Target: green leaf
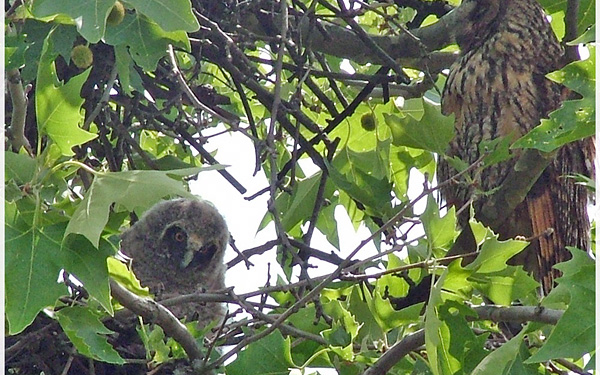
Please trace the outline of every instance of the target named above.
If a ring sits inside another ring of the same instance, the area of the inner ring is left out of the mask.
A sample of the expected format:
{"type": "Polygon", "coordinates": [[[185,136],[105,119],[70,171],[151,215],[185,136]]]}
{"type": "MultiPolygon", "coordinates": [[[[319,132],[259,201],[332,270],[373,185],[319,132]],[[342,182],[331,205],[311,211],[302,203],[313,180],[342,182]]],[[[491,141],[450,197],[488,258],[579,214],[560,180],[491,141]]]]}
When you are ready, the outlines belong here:
{"type": "MultiPolygon", "coordinates": [[[[281,219],[281,226],[287,231],[289,231],[299,223],[307,221],[310,217],[314,208],[316,198],[322,174],[322,171],[309,178],[298,181],[294,188],[290,199],[285,199],[285,207],[277,207],[282,214],[281,219]]],[[[275,203],[284,202],[278,199],[275,203]]],[[[284,191],[283,195],[288,195],[284,191]]]]}
{"type": "MultiPolygon", "coordinates": [[[[311,367],[329,367],[332,365],[324,354],[313,358],[313,356],[318,350],[324,349],[322,345],[311,340],[303,340],[305,341],[295,343],[294,347],[291,353],[292,357],[294,363],[307,365],[305,364],[309,359],[311,367]]],[[[322,331],[329,329],[331,327],[321,319],[315,324],[316,311],[313,305],[309,305],[292,315],[286,322],[298,329],[318,335],[320,335],[322,331]]]]}
{"type": "Polygon", "coordinates": [[[348,297],[348,309],[360,325],[358,340],[368,339],[369,342],[380,340],[384,338],[384,332],[378,323],[370,307],[370,304],[372,307],[372,297],[370,292],[365,288],[361,288],[359,285],[355,285],[352,289],[351,293],[348,297]]]}
{"type": "Polygon", "coordinates": [[[410,175],[411,168],[417,168],[422,172],[426,172],[432,177],[435,172],[435,161],[432,154],[426,151],[400,146],[392,146],[390,154],[390,167],[391,179],[394,184],[394,191],[399,200],[405,201],[408,190],[410,175]]]}
{"type": "Polygon", "coordinates": [[[512,366],[516,363],[519,355],[519,351],[525,335],[525,330],[523,329],[519,334],[484,358],[471,373],[473,375],[487,375],[510,374],[514,374],[510,370],[512,366]]]}
{"type": "Polygon", "coordinates": [[[187,34],[183,31],[177,31],[167,32],[160,28],[154,21],[143,15],[127,13],[121,24],[115,26],[107,29],[104,41],[108,44],[115,46],[125,46],[129,48],[129,52],[136,63],[146,70],[151,71],[155,70],[159,59],[166,55],[167,45],[172,44],[189,50],[190,46],[187,34]]]}
{"type": "Polygon", "coordinates": [[[41,59],[39,63],[35,97],[36,114],[39,128],[41,132],[48,135],[59,147],[63,155],[70,156],[75,155],[71,148],[94,139],[97,135],[82,130],[79,126],[83,119],[81,109],[84,99],[80,97],[80,91],[83,84],[87,79],[91,70],[87,70],[83,73],[73,77],[64,85],[56,86],[57,78],[54,62],[56,55],[53,51],[50,40],[52,33],[50,33],[44,42],[41,59]]]}
{"type": "Polygon", "coordinates": [[[595,24],[594,24],[580,36],[576,39],[571,42],[568,42],[567,45],[571,45],[576,46],[580,44],[587,44],[593,42],[595,42],[596,38],[595,24]]]}
{"type": "Polygon", "coordinates": [[[128,267],[124,263],[113,257],[109,257],[107,260],[107,266],[110,277],[116,280],[118,283],[139,296],[146,297],[150,297],[151,295],[147,287],[142,287],[139,281],[128,267]]]}
{"type": "Polygon", "coordinates": [[[317,220],[316,228],[325,235],[328,242],[338,249],[340,248],[339,240],[338,227],[338,223],[335,217],[335,211],[338,204],[339,197],[332,197],[330,199],[321,210],[320,214],[318,215],[317,220]]]}
{"type": "MultiPolygon", "coordinates": [[[[395,297],[407,295],[409,286],[407,282],[403,278],[393,274],[384,275],[376,281],[376,288],[382,296],[385,292],[386,288],[387,288],[389,295],[395,297]]],[[[386,270],[396,269],[399,267],[406,266],[406,262],[405,262],[397,256],[393,254],[388,254],[387,257],[388,261],[387,263],[386,270]]]]}
{"type": "Polygon", "coordinates": [[[521,299],[539,287],[539,283],[534,280],[522,267],[507,266],[505,270],[495,273],[482,274],[476,273],[468,278],[469,280],[476,285],[479,290],[495,304],[499,305],[508,306],[514,301],[521,299]]]}
{"type": "MultiPolygon", "coordinates": [[[[582,33],[591,25],[595,23],[595,0],[581,0],[579,5],[579,9],[577,17],[577,27],[578,35],[582,33]]],[[[541,0],[540,3],[546,10],[550,14],[560,11],[566,12],[568,5],[568,0],[541,0]]]]}
{"type": "MultiPolygon", "coordinates": [[[[378,289],[375,289],[372,293],[372,297],[367,301],[372,314],[380,328],[386,333],[395,328],[413,322],[413,323],[418,321],[420,316],[420,312],[422,308],[422,304],[417,304],[417,306],[410,306],[397,311],[392,307],[388,299],[384,299],[378,289]]],[[[365,293],[369,293],[367,290],[365,293]]]]}
{"type": "Polygon", "coordinates": [[[572,90],[582,95],[582,99],[565,101],[561,107],[550,114],[549,119],[543,119],[541,124],[513,144],[513,148],[536,148],[542,151],[550,152],[567,143],[593,135],[595,131],[595,48],[590,45],[590,56],[587,60],[574,62],[555,72],[548,74],[550,78],[557,82],[561,83],[572,90]]]}
{"type": "Polygon", "coordinates": [[[5,165],[5,180],[7,181],[13,179],[19,184],[24,184],[33,180],[37,169],[36,160],[25,154],[19,154],[8,151],[4,151],[5,165]]]}
{"type": "Polygon", "coordinates": [[[174,179],[169,175],[186,176],[198,173],[202,171],[220,168],[220,165],[203,168],[195,168],[167,171],[141,170],[118,172],[97,173],[86,195],[73,214],[66,230],[66,234],[77,233],[84,235],[93,245],[98,246],[101,233],[108,220],[110,206],[114,203],[122,205],[130,211],[148,208],[163,197],[176,195],[185,196],[192,196],[186,189],[182,181],[174,179]]]}
{"type": "MultiPolygon", "coordinates": [[[[573,248],[568,248],[573,255],[573,259],[555,266],[563,272],[563,276],[558,279],[559,285],[557,289],[567,290],[570,294],[570,301],[568,307],[542,348],[529,358],[526,363],[541,362],[557,358],[580,358],[583,354],[595,351],[595,265],[593,260],[583,251],[573,248]]],[[[562,292],[558,290],[556,294],[562,292]]]]}
{"type": "MultiPolygon", "coordinates": [[[[345,333],[349,334],[348,342],[341,343],[339,342],[331,342],[331,345],[338,346],[350,346],[352,340],[357,337],[360,327],[360,326],[353,315],[346,307],[347,303],[342,304],[339,300],[330,300],[329,302],[323,303],[323,308],[326,314],[327,314],[333,318],[334,322],[338,322],[343,329],[345,333]]],[[[322,292],[327,293],[327,289],[322,292]]],[[[325,338],[329,340],[326,336],[325,338]]],[[[351,346],[350,350],[352,350],[351,346]]]]}
{"type": "Polygon", "coordinates": [[[110,315],[113,313],[110,297],[107,262],[107,257],[115,253],[108,242],[103,240],[100,244],[100,248],[94,247],[84,236],[73,234],[66,237],[62,245],[61,250],[63,258],[61,262],[65,270],[74,275],[84,284],[86,291],[102,305],[110,315]]]}
{"type": "Polygon", "coordinates": [[[68,0],[37,0],[33,2],[32,11],[36,17],[46,17],[58,14],[65,14],[70,16],[75,22],[77,29],[82,36],[91,43],[97,43],[104,36],[105,28],[105,21],[116,0],[80,0],[75,2],[68,0]]]}
{"type": "Polygon", "coordinates": [[[237,359],[226,367],[226,375],[260,375],[265,374],[276,375],[278,374],[285,375],[289,374],[289,369],[295,367],[291,359],[291,351],[290,338],[284,339],[279,331],[275,331],[262,339],[248,345],[247,348],[239,353],[237,359]]]}
{"type": "Polygon", "coordinates": [[[438,317],[439,309],[442,304],[442,296],[441,298],[442,288],[448,271],[446,269],[436,282],[429,295],[429,301],[426,306],[425,317],[425,344],[428,358],[431,370],[434,375],[452,374],[460,368],[460,362],[455,358],[451,357],[447,351],[450,343],[450,334],[449,327],[438,317]]]}
{"type": "Polygon", "coordinates": [[[446,248],[452,243],[459,233],[456,229],[456,221],[455,208],[451,207],[443,218],[440,217],[439,208],[433,196],[429,194],[427,201],[427,205],[425,211],[421,216],[421,220],[423,224],[427,239],[432,249],[446,248]]]}
{"type": "Polygon", "coordinates": [[[189,0],[127,0],[128,4],[132,5],[136,10],[142,13],[154,21],[165,31],[174,31],[183,30],[189,32],[193,32],[198,30],[200,26],[196,18],[192,12],[191,4],[189,0]]]}
{"type": "Polygon", "coordinates": [[[63,57],[67,64],[69,64],[71,57],[71,52],[75,41],[78,36],[77,31],[75,27],[70,25],[58,24],[53,28],[52,35],[52,45],[54,46],[54,50],[61,56],[63,57]]]}
{"type": "MultiPolygon", "coordinates": [[[[373,215],[383,217],[391,212],[391,185],[387,177],[378,179],[362,169],[359,166],[356,162],[356,154],[351,155],[346,147],[339,153],[335,157],[329,168],[330,177],[337,187],[345,192],[354,199],[365,205],[373,215]]],[[[375,164],[376,159],[371,159],[375,164]]],[[[374,154],[369,154],[375,158],[374,154]]]]}
{"type": "Polygon", "coordinates": [[[136,328],[146,350],[147,358],[152,358],[152,361],[156,363],[162,363],[169,360],[170,349],[165,342],[166,337],[162,328],[157,325],[144,325],[136,328]]]}
{"type": "Polygon", "coordinates": [[[499,241],[496,235],[487,239],[482,245],[479,253],[474,261],[465,267],[465,269],[474,270],[478,273],[482,274],[487,273],[491,273],[501,271],[507,267],[506,262],[515,255],[525,249],[529,242],[518,240],[512,240],[499,241]]]}
{"type": "Polygon", "coordinates": [[[469,316],[473,317],[476,316],[472,309],[458,302],[449,300],[438,308],[439,317],[449,329],[450,339],[446,350],[448,356],[457,360],[459,364],[458,369],[452,369],[454,374],[458,373],[469,374],[488,353],[484,348],[487,340],[487,335],[476,336],[466,319],[469,316]]]}
{"type": "Polygon", "coordinates": [[[5,36],[5,45],[4,49],[5,55],[4,59],[5,63],[5,70],[8,71],[14,69],[18,69],[25,65],[26,61],[25,56],[25,52],[29,46],[28,45],[25,40],[25,36],[21,33],[17,35],[7,35],[8,33],[5,36]]]}
{"type": "Polygon", "coordinates": [[[514,138],[510,136],[506,136],[504,137],[500,137],[495,139],[482,141],[479,146],[480,154],[484,154],[486,152],[490,153],[484,157],[483,162],[486,167],[496,164],[503,161],[511,159],[513,156],[510,152],[510,147],[512,142],[514,138]]]}
{"type": "Polygon", "coordinates": [[[393,144],[397,146],[407,146],[413,148],[422,149],[440,154],[444,154],[448,145],[454,134],[453,119],[442,115],[439,107],[423,99],[423,105],[424,113],[420,121],[411,116],[402,117],[391,114],[384,114],[385,121],[392,131],[393,140],[393,144]]]}
{"type": "Polygon", "coordinates": [[[58,297],[67,294],[66,286],[57,282],[62,265],[60,264],[61,244],[64,231],[64,224],[58,224],[43,228],[33,226],[31,222],[26,222],[13,204],[6,205],[5,227],[5,262],[6,298],[5,305],[10,335],[19,333],[30,324],[41,310],[49,306],[53,306],[58,297]]]}
{"type": "Polygon", "coordinates": [[[105,327],[100,321],[97,315],[88,308],[77,306],[72,307],[66,307],[57,312],[56,315],[61,326],[71,341],[80,353],[90,358],[108,363],[119,364],[123,364],[126,362],[108,342],[104,335],[114,333],[105,327]]]}
{"type": "Polygon", "coordinates": [[[39,67],[39,63],[45,39],[47,38],[53,26],[52,24],[31,19],[24,23],[22,31],[24,40],[26,46],[23,55],[23,63],[24,65],[21,70],[21,77],[24,82],[33,82],[37,77],[37,72],[39,67]]]}

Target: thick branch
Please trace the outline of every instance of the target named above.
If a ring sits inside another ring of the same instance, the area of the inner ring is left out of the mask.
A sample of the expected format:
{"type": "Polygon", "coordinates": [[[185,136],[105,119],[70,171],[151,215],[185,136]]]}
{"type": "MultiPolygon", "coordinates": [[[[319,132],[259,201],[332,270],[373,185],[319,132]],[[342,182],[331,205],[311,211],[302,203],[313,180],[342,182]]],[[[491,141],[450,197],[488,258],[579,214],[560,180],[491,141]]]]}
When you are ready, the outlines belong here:
{"type": "MultiPolygon", "coordinates": [[[[474,3],[466,2],[441,18],[434,24],[410,31],[412,35],[405,34],[394,36],[369,35],[370,39],[389,56],[394,59],[403,58],[410,58],[420,60],[425,54],[421,47],[425,46],[430,51],[438,50],[452,43],[456,28],[462,27],[462,21],[474,8],[474,3]]],[[[330,55],[348,59],[361,63],[385,64],[385,62],[366,45],[356,33],[349,29],[324,21],[316,20],[320,26],[314,27],[311,17],[303,17],[297,27],[304,45],[310,45],[312,49],[330,55]]],[[[259,22],[249,17],[243,26],[258,35],[264,34],[262,30],[258,29],[259,22]]]]}
{"type": "Polygon", "coordinates": [[[194,338],[182,323],[167,309],[161,305],[151,300],[139,297],[123,287],[115,281],[110,279],[111,294],[118,302],[131,311],[149,321],[156,323],[163,329],[166,334],[174,339],[182,346],[191,362],[198,360],[202,360],[204,357],[194,338]]]}
{"type": "Polygon", "coordinates": [[[478,318],[472,320],[489,320],[497,322],[513,322],[517,323],[532,322],[538,322],[548,324],[555,325],[565,312],[561,310],[549,309],[538,306],[514,306],[506,307],[505,306],[489,306],[480,306],[472,308],[478,314],[478,318]]]}
{"type": "Polygon", "coordinates": [[[29,152],[31,147],[25,135],[25,126],[27,106],[27,98],[23,88],[19,70],[17,69],[12,69],[7,72],[7,83],[12,103],[12,115],[10,128],[12,145],[13,150],[18,151],[22,146],[29,152]]]}
{"type": "Polygon", "coordinates": [[[524,151],[515,165],[499,188],[490,197],[476,216],[478,220],[494,229],[503,223],[514,211],[517,206],[524,201],[532,187],[552,160],[554,154],[543,153],[535,149],[529,149],[524,151]]]}

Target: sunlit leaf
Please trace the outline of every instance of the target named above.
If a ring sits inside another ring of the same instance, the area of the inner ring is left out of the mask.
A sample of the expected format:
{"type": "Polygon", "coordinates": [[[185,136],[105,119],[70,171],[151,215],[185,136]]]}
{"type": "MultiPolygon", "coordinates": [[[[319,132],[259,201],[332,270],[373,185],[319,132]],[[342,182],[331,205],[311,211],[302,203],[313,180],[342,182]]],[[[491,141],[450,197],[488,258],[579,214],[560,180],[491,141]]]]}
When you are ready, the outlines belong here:
{"type": "Polygon", "coordinates": [[[80,97],[80,90],[90,73],[90,69],[70,79],[67,83],[57,86],[57,77],[54,62],[55,54],[49,40],[51,33],[45,41],[39,66],[36,87],[35,101],[36,113],[39,129],[50,137],[60,148],[62,153],[67,156],[75,155],[71,148],[96,138],[96,135],[82,129],[78,126],[83,120],[81,109],[84,99],[80,97]]]}
{"type": "Polygon", "coordinates": [[[198,31],[199,26],[198,21],[192,12],[190,0],[128,0],[128,3],[134,7],[138,11],[144,14],[157,23],[164,31],[173,31],[182,30],[190,32],[198,31]]]}
{"type": "Polygon", "coordinates": [[[75,2],[67,0],[37,0],[33,3],[32,12],[37,17],[46,17],[58,14],[65,14],[70,16],[74,21],[80,34],[91,43],[96,43],[104,36],[105,26],[105,21],[116,0],[83,0],[75,2]]]}
{"type": "Polygon", "coordinates": [[[71,219],[65,234],[78,233],[84,235],[93,245],[98,246],[100,235],[108,220],[110,206],[114,203],[118,203],[131,211],[149,208],[152,204],[157,202],[163,197],[176,195],[194,197],[186,190],[182,181],[173,178],[170,176],[186,176],[198,173],[204,170],[219,169],[219,165],[205,168],[196,168],[168,171],[147,171],[139,170],[109,173],[99,173],[94,179],[84,198],[79,204],[71,219]],[[114,193],[119,190],[119,194],[114,193]]]}
{"type": "Polygon", "coordinates": [[[455,239],[458,234],[456,227],[455,207],[450,208],[444,217],[440,217],[439,208],[432,195],[428,196],[426,211],[421,216],[425,232],[427,235],[427,239],[433,249],[446,248],[455,239]]]}

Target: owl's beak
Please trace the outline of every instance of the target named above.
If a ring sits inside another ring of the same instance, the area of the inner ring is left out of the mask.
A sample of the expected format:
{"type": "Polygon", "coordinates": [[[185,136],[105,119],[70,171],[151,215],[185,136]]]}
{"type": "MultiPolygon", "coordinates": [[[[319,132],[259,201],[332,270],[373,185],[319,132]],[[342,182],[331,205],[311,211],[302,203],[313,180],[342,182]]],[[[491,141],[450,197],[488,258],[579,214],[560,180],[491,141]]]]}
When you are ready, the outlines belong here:
{"type": "Polygon", "coordinates": [[[180,264],[180,269],[184,269],[188,266],[189,266],[192,261],[194,257],[194,251],[190,249],[188,249],[184,254],[183,258],[180,264]]]}
{"type": "Polygon", "coordinates": [[[188,241],[186,252],[184,253],[183,258],[180,264],[180,269],[184,269],[188,267],[194,259],[196,251],[195,249],[200,249],[203,245],[202,239],[196,236],[190,234],[188,241]]]}

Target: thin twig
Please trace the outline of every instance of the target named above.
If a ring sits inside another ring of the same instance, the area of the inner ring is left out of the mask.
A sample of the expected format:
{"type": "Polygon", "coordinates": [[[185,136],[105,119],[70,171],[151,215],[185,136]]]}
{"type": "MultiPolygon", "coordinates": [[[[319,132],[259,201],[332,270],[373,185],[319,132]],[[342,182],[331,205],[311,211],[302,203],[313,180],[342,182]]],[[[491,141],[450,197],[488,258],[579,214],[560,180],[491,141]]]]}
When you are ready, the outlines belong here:
{"type": "Polygon", "coordinates": [[[91,124],[96,118],[102,109],[108,102],[110,98],[110,94],[115,82],[118,73],[117,64],[115,63],[112,68],[109,78],[107,82],[101,98],[85,121],[82,128],[88,131],[91,124]]]}
{"type": "Polygon", "coordinates": [[[227,118],[221,115],[200,101],[191,89],[185,80],[180,70],[179,70],[173,46],[169,43],[167,51],[170,59],[172,72],[175,76],[182,90],[197,109],[204,111],[220,121],[229,125],[233,127],[238,127],[239,123],[232,119],[227,118]]]}

